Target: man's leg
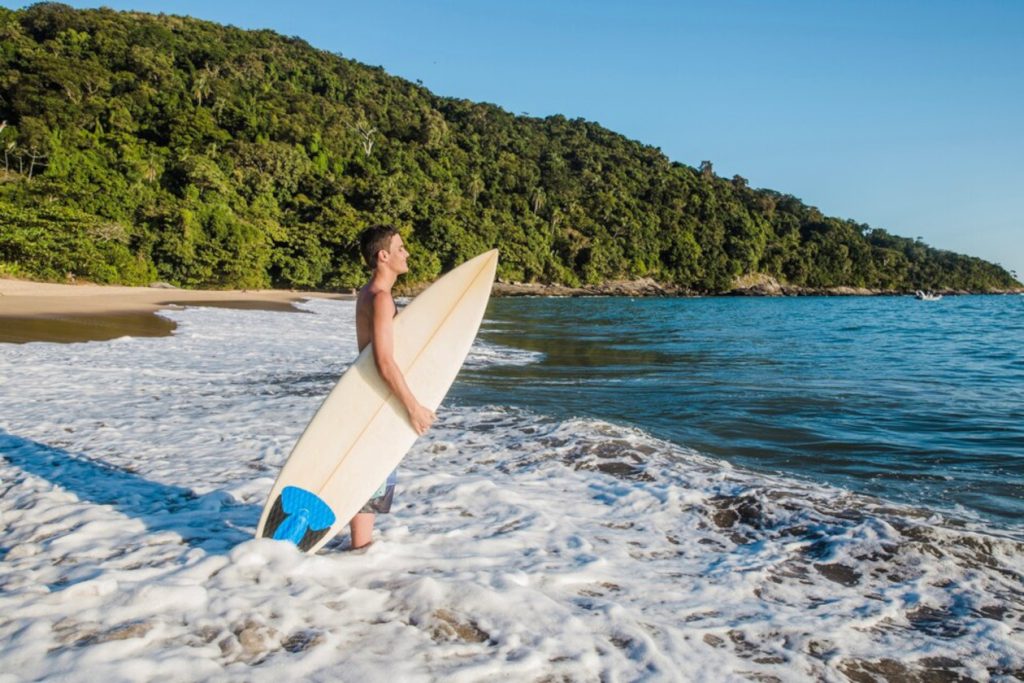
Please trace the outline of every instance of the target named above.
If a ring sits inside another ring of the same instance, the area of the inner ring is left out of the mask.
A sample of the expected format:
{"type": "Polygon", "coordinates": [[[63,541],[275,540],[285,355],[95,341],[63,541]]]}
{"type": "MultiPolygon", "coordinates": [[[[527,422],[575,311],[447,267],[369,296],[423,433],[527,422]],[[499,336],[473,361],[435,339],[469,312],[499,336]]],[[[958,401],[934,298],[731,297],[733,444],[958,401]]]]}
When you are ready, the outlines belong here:
{"type": "Polygon", "coordinates": [[[351,549],[357,549],[362,548],[370,544],[372,537],[375,515],[374,513],[368,513],[360,512],[350,521],[351,543],[351,549]]]}

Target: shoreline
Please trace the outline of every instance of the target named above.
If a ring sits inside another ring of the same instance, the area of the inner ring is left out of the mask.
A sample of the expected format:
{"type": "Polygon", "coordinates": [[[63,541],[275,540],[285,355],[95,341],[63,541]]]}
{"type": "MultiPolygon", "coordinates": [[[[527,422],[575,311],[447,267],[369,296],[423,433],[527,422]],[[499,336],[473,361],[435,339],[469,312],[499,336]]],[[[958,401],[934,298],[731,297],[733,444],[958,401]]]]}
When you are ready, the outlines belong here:
{"type": "Polygon", "coordinates": [[[48,283],[6,278],[0,278],[0,343],[24,343],[42,341],[68,343],[90,341],[104,341],[124,336],[168,336],[175,330],[176,324],[169,319],[156,315],[157,311],[173,307],[204,306],[300,312],[293,304],[313,298],[344,300],[351,299],[352,295],[320,292],[300,292],[292,290],[189,290],[158,286],[140,287],[48,283]]]}
{"type": "MultiPolygon", "coordinates": [[[[914,296],[915,290],[887,290],[848,286],[822,287],[809,287],[787,284],[765,273],[750,273],[734,279],[730,289],[718,291],[694,290],[672,284],[661,283],[651,278],[613,280],[594,285],[573,286],[554,283],[520,282],[499,279],[493,284],[492,297],[667,297],[684,298],[707,297],[796,297],[819,296],[833,297],[866,296],[914,296]]],[[[930,290],[934,294],[953,296],[966,295],[1003,295],[1024,294],[1024,287],[1002,290],[974,291],[949,288],[930,290]]],[[[426,283],[405,286],[397,285],[396,290],[401,296],[414,296],[427,287],[426,283]]]]}
{"type": "MultiPolygon", "coordinates": [[[[774,298],[812,296],[843,297],[858,296],[914,296],[914,291],[892,290],[881,290],[844,286],[817,288],[774,284],[768,285],[759,283],[749,286],[737,286],[730,290],[715,292],[700,292],[674,286],[661,284],[649,279],[627,281],[616,281],[594,285],[575,287],[556,284],[526,283],[497,281],[492,292],[493,296],[502,297],[536,296],[545,297],[596,297],[609,296],[690,298],[695,297],[761,297],[774,298]]],[[[996,290],[983,292],[951,289],[931,290],[945,296],[978,295],[1007,295],[1024,294],[1024,289],[996,290]]],[[[409,294],[419,293],[417,289],[409,287],[409,294]]]]}

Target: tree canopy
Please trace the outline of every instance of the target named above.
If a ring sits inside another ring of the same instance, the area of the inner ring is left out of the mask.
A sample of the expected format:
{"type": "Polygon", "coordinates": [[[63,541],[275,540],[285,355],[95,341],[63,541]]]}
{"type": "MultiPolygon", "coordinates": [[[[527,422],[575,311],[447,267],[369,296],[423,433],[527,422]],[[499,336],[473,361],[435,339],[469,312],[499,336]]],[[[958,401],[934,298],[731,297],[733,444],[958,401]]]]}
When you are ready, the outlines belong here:
{"type": "Polygon", "coordinates": [[[793,196],[749,186],[742,177],[720,178],[707,160],[697,168],[669,160],[662,152],[582,119],[517,117],[493,105],[436,96],[419,85],[271,31],[247,31],[189,18],[107,10],[78,10],[47,2],[17,11],[0,8],[0,151],[0,272],[59,281],[71,275],[105,283],[138,284],[160,279],[180,286],[350,288],[364,279],[356,237],[365,226],[386,221],[401,228],[413,253],[411,281],[423,281],[489,247],[503,250],[499,276],[507,280],[575,285],[642,277],[703,293],[727,290],[737,276],[757,271],[797,286],[989,290],[1021,286],[1002,267],[821,213],[793,196]]]}

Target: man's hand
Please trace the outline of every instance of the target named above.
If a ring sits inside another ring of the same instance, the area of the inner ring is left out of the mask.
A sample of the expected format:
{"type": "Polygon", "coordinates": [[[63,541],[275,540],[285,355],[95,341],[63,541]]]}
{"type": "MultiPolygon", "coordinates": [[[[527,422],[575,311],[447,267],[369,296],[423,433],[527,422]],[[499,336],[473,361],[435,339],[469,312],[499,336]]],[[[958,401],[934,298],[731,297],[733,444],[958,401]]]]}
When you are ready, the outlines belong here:
{"type": "Polygon", "coordinates": [[[418,435],[422,436],[432,425],[436,419],[435,412],[417,403],[413,409],[409,411],[409,418],[412,426],[418,435]]]}

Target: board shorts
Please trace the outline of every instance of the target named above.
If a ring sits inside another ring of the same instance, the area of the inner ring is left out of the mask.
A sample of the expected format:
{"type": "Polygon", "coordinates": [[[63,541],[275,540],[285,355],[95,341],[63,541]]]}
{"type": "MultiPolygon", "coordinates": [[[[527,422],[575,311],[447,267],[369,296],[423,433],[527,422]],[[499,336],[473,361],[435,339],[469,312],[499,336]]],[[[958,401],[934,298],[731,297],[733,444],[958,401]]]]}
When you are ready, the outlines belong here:
{"type": "Polygon", "coordinates": [[[389,513],[392,505],[395,487],[397,483],[397,470],[393,470],[390,474],[360,511],[360,513],[368,513],[385,514],[389,513]]]}

